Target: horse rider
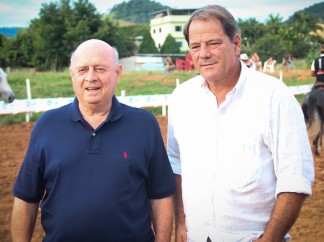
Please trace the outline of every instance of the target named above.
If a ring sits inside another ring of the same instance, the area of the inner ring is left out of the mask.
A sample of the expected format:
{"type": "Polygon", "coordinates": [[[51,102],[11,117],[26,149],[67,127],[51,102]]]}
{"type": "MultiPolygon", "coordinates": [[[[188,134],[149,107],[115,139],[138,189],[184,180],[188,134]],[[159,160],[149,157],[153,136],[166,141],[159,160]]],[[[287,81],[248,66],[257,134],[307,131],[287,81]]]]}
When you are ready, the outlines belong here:
{"type": "Polygon", "coordinates": [[[320,56],[313,61],[311,67],[311,76],[317,77],[316,78],[316,80],[312,89],[323,89],[324,91],[324,43],[320,48],[320,56]]]}

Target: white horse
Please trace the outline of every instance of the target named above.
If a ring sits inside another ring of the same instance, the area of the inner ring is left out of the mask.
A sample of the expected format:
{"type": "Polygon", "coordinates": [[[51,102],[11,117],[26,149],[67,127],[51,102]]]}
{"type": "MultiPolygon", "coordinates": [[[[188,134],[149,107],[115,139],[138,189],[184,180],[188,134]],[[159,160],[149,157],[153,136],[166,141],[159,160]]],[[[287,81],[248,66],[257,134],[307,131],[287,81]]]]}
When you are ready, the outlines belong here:
{"type": "Polygon", "coordinates": [[[13,102],[15,98],[14,94],[7,80],[7,76],[5,72],[0,67],[0,98],[4,100],[4,102],[9,103],[13,102]]]}

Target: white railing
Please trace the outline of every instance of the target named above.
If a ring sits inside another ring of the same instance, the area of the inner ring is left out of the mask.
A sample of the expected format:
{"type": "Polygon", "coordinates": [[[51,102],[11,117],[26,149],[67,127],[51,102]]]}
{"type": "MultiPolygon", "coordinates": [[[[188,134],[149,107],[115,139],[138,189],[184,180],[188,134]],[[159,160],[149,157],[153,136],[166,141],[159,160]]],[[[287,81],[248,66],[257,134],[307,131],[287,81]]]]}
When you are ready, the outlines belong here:
{"type": "MultiPolygon", "coordinates": [[[[13,103],[7,104],[0,100],[0,115],[6,115],[22,113],[33,113],[42,112],[68,104],[72,102],[74,98],[70,97],[63,98],[47,98],[25,99],[16,99],[13,103]]],[[[154,95],[148,95],[126,96],[122,95],[116,97],[120,102],[131,106],[140,108],[155,107],[162,107],[162,115],[165,116],[167,112],[168,100],[171,94],[156,94],[154,95]]],[[[294,96],[295,95],[304,94],[310,91],[310,90],[313,85],[309,84],[310,85],[292,86],[289,87],[294,96]]]]}
{"type": "MultiPolygon", "coordinates": [[[[2,101],[0,101],[0,115],[6,115],[24,113],[31,113],[44,112],[51,109],[57,108],[64,105],[71,103],[74,99],[73,97],[68,97],[64,98],[46,98],[24,99],[18,99],[14,100],[14,102],[9,104],[2,101]]],[[[168,99],[170,94],[158,94],[154,95],[148,95],[126,96],[117,96],[117,99],[122,103],[135,107],[143,108],[148,107],[162,107],[162,115],[166,116],[166,108],[168,103],[168,99]]]]}

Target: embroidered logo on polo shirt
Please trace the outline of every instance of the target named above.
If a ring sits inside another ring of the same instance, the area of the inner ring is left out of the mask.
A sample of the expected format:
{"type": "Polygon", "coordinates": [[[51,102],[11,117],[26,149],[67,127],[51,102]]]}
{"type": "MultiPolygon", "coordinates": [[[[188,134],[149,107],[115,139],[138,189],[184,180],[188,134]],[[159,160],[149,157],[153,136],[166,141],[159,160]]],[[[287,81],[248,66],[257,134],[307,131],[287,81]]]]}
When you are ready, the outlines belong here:
{"type": "Polygon", "coordinates": [[[128,159],[128,154],[125,150],[123,154],[124,159],[128,159]]]}

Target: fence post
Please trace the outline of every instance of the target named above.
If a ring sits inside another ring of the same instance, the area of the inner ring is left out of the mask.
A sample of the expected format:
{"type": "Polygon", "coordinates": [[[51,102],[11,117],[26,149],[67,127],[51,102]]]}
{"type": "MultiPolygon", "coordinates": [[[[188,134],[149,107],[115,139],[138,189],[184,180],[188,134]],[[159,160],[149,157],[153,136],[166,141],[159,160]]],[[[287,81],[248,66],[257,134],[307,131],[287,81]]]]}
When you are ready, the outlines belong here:
{"type": "MultiPolygon", "coordinates": [[[[31,94],[30,81],[29,79],[26,79],[26,83],[27,97],[28,100],[31,100],[32,98],[31,94]]],[[[31,115],[32,117],[32,113],[26,113],[26,122],[29,122],[30,120],[31,115]]]]}

